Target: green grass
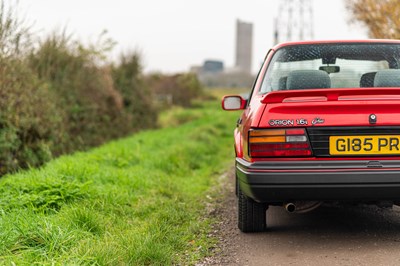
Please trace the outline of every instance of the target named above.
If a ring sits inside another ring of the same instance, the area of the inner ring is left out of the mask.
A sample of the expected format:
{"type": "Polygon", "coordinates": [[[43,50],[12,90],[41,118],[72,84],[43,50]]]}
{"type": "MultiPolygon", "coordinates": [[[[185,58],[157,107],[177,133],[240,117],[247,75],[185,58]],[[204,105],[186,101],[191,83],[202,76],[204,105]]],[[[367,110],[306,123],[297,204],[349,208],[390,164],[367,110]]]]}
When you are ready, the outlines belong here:
{"type": "MultiPolygon", "coordinates": [[[[220,111],[218,102],[208,102],[194,109],[180,110],[177,120],[183,120],[185,124],[175,127],[175,122],[163,129],[143,132],[128,138],[113,142],[88,152],[61,157],[49,163],[41,169],[35,169],[3,177],[0,181],[0,264],[33,265],[71,265],[152,265],[193,264],[207,254],[216,240],[207,236],[213,219],[207,217],[205,209],[207,198],[214,186],[218,186],[218,177],[229,168],[233,159],[232,132],[238,114],[220,111]]],[[[168,126],[168,119],[163,123],[168,126]]]]}

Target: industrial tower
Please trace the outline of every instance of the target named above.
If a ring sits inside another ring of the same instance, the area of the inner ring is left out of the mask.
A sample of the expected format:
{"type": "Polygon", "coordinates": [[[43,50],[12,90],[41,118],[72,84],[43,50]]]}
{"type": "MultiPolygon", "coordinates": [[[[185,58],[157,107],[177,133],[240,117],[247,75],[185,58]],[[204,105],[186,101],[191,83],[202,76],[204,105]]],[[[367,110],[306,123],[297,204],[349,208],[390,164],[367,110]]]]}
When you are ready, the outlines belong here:
{"type": "Polygon", "coordinates": [[[310,40],[314,38],[313,25],[313,15],[312,0],[281,0],[278,16],[275,18],[274,29],[274,44],[287,41],[293,41],[310,40]]]}
{"type": "Polygon", "coordinates": [[[252,59],[253,33],[253,27],[252,23],[248,23],[238,20],[236,22],[236,68],[245,73],[251,73],[252,59]]]}

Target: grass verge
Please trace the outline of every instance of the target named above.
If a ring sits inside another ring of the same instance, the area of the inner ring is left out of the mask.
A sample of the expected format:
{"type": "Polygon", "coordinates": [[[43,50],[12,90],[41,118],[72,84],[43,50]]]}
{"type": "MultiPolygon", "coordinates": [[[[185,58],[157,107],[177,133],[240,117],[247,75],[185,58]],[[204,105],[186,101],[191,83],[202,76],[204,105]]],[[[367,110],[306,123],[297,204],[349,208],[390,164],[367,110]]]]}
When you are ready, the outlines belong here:
{"type": "Polygon", "coordinates": [[[33,264],[47,265],[60,264],[121,265],[150,265],[193,264],[206,254],[216,240],[207,237],[211,221],[204,217],[206,199],[212,187],[218,185],[217,177],[227,170],[233,158],[232,139],[232,130],[238,114],[220,111],[218,102],[208,102],[197,108],[179,111],[179,115],[186,118],[191,116],[195,119],[177,127],[169,127],[159,130],[143,132],[128,138],[113,142],[88,152],[61,157],[49,163],[41,169],[35,169],[3,177],[0,181],[0,264],[14,264],[18,265],[33,264]]]}

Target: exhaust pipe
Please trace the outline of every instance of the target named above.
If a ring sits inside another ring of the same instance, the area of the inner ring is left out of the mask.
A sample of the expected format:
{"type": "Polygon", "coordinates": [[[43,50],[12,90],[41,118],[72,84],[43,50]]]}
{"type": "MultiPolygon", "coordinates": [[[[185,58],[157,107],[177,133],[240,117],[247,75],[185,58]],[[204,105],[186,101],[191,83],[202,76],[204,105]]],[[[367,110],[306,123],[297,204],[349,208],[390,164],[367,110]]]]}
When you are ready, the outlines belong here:
{"type": "Polygon", "coordinates": [[[315,209],[320,206],[323,202],[321,201],[297,201],[293,202],[289,202],[284,204],[283,206],[287,212],[292,213],[304,213],[309,212],[315,209]]]}
{"type": "Polygon", "coordinates": [[[293,203],[286,203],[284,206],[287,212],[292,213],[294,213],[296,210],[296,205],[293,203]]]}

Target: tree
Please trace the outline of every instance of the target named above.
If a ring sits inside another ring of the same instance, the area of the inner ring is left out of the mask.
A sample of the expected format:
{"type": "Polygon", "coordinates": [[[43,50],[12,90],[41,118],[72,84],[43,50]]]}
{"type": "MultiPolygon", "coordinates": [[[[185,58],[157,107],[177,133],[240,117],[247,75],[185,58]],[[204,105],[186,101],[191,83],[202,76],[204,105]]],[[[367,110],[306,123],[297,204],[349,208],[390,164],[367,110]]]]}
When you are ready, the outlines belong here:
{"type": "Polygon", "coordinates": [[[360,22],[366,26],[369,32],[369,36],[373,38],[386,39],[400,39],[400,0],[347,0],[347,6],[351,13],[354,20],[360,22]]]}

